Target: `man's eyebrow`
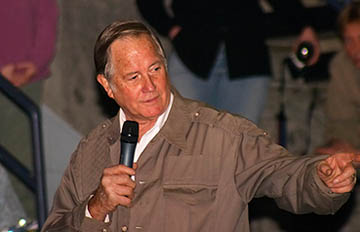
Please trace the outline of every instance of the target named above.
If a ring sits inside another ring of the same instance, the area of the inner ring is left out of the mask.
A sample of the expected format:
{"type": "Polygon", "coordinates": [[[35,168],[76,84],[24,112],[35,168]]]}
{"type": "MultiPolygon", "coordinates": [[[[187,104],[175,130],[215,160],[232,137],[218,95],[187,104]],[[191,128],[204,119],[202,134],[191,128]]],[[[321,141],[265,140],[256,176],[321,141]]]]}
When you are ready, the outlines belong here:
{"type": "Polygon", "coordinates": [[[130,72],[125,74],[125,76],[130,76],[135,75],[139,72],[135,71],[134,72],[130,72]]]}
{"type": "MultiPolygon", "coordinates": [[[[151,64],[150,64],[148,68],[150,68],[156,65],[160,65],[163,63],[159,60],[156,61],[151,64]]],[[[138,71],[133,71],[135,72],[131,72],[124,74],[124,76],[128,76],[135,75],[139,73],[138,71]]]]}
{"type": "Polygon", "coordinates": [[[159,60],[157,61],[156,61],[149,66],[149,67],[153,67],[152,66],[161,64],[161,61],[159,60]]]}

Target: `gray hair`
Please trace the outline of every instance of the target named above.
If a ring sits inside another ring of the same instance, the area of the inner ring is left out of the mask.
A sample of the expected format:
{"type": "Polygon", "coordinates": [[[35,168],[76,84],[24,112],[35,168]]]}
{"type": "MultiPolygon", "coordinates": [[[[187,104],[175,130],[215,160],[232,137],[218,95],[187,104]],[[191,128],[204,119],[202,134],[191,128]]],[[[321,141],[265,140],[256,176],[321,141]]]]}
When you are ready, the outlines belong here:
{"type": "Polygon", "coordinates": [[[165,53],[160,41],[153,31],[144,24],[138,21],[133,20],[131,21],[118,21],[114,22],[106,27],[101,33],[98,38],[95,45],[94,52],[94,57],[96,72],[98,74],[103,74],[109,81],[114,73],[113,66],[111,59],[111,44],[115,41],[127,37],[136,37],[144,34],[149,36],[149,39],[156,49],[156,51],[162,60],[167,71],[167,62],[165,53]]]}

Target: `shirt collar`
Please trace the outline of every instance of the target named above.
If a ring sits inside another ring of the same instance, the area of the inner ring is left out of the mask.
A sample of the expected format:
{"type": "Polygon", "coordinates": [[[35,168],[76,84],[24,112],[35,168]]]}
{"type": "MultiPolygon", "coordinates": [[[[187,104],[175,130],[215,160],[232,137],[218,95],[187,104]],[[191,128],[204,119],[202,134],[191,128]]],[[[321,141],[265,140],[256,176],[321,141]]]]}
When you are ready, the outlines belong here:
{"type": "MultiPolygon", "coordinates": [[[[162,128],[166,121],[168,117],[170,111],[173,104],[174,97],[172,93],[170,95],[170,101],[167,108],[158,118],[155,124],[147,133],[150,131],[152,131],[152,129],[158,127],[159,129],[162,128]]],[[[120,126],[120,133],[121,133],[123,125],[126,120],[126,117],[124,111],[120,108],[119,118],[120,126]]]]}

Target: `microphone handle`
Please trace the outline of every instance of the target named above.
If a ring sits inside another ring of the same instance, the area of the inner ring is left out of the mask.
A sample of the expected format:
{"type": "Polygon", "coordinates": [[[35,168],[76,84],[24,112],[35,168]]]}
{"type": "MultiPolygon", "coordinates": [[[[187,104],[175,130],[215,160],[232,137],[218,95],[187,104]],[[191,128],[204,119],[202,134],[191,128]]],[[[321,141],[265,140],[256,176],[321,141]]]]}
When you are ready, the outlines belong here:
{"type": "Polygon", "coordinates": [[[121,142],[121,151],[120,160],[120,164],[122,164],[128,167],[132,168],[133,166],[134,156],[136,145],[136,143],[121,142]]]}

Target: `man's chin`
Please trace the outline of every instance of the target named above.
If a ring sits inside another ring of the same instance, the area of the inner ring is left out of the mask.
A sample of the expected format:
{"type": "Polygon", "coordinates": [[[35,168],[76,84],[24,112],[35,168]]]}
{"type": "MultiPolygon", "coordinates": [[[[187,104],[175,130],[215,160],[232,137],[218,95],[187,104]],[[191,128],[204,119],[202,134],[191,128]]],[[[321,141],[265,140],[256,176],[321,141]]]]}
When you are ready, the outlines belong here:
{"type": "Polygon", "coordinates": [[[147,118],[156,118],[160,116],[164,111],[158,110],[149,110],[145,112],[144,113],[143,115],[147,118]]]}

